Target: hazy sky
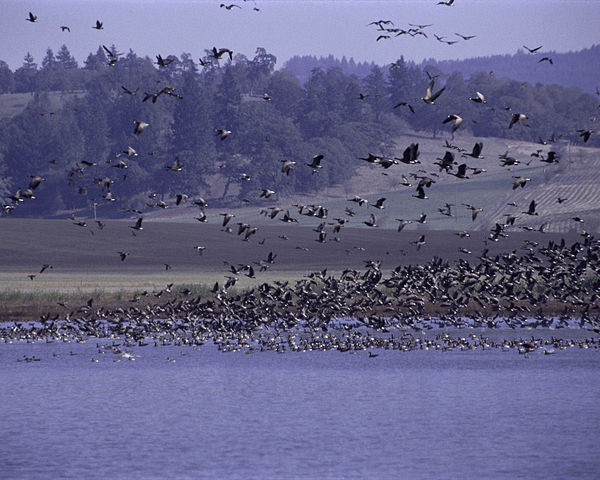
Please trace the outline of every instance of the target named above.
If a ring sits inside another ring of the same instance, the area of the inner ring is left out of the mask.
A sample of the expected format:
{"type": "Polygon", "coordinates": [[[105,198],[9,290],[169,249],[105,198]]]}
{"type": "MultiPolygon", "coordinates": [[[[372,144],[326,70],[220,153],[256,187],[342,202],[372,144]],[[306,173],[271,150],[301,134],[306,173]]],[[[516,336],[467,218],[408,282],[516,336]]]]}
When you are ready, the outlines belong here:
{"type": "Polygon", "coordinates": [[[374,61],[380,65],[392,62],[401,56],[419,62],[425,58],[449,59],[514,52],[523,45],[561,52],[585,48],[600,42],[600,0],[455,0],[453,6],[436,5],[438,0],[356,1],[346,0],[247,0],[0,0],[0,60],[6,61],[13,70],[20,66],[27,51],[32,53],[36,62],[40,65],[48,46],[56,53],[63,43],[81,64],[90,52],[95,52],[101,44],[115,44],[119,51],[126,52],[131,48],[137,55],[150,56],[189,53],[196,59],[204,54],[204,49],[226,47],[252,58],[258,46],[277,56],[279,67],[291,56],[305,54],[345,56],[360,61],[374,61]],[[430,38],[402,36],[376,42],[378,34],[375,26],[366,26],[370,21],[390,18],[398,28],[407,28],[409,23],[434,25],[425,29],[430,38]],[[459,42],[453,45],[442,44],[433,37],[434,33],[459,42]],[[222,2],[235,3],[241,7],[227,10],[219,6],[222,2]],[[39,17],[36,23],[26,21],[29,10],[39,17]],[[461,40],[454,33],[478,36],[468,41],[461,40]],[[104,23],[104,30],[91,29],[97,19],[104,23]],[[71,32],[61,32],[60,25],[70,26],[71,32]]]}

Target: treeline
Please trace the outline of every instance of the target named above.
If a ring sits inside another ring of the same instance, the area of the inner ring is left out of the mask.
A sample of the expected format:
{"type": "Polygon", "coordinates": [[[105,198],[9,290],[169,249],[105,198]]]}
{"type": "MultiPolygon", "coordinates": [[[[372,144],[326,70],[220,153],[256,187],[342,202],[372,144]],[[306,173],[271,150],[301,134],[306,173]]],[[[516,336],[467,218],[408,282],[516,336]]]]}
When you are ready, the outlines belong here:
{"type": "MultiPolygon", "coordinates": [[[[259,202],[261,189],[274,190],[278,195],[316,191],[349,178],[362,163],[358,158],[368,153],[397,155],[393,137],[414,128],[434,135],[449,134],[450,127],[441,123],[449,114],[458,114],[465,119],[461,128],[477,135],[516,138],[533,141],[562,138],[581,143],[577,129],[588,129],[597,110],[597,99],[577,89],[537,85],[499,79],[488,73],[473,74],[467,81],[458,73],[446,76],[431,66],[424,69],[401,59],[384,69],[374,65],[364,78],[344,74],[340,68],[314,69],[304,85],[289,70],[275,70],[276,58],[260,47],[252,59],[225,51],[210,50],[198,64],[188,54],[152,59],[102,46],[79,67],[65,47],[55,56],[50,50],[39,68],[28,54],[22,67],[8,75],[4,67],[2,77],[12,77],[11,92],[35,92],[34,98],[20,114],[0,120],[0,196],[6,212],[22,215],[51,215],[86,208],[96,203],[104,216],[135,210],[164,207],[199,196],[210,196],[213,203],[259,202]],[[433,91],[446,87],[433,106],[421,102],[430,78],[438,75],[433,91]],[[526,122],[507,128],[514,112],[527,114],[526,122]],[[315,154],[325,156],[317,174],[308,165],[315,154]],[[27,191],[31,175],[45,178],[38,189],[27,191]],[[289,176],[281,172],[283,160],[297,162],[289,176]],[[470,100],[478,90],[486,96],[485,105],[470,100]],[[143,122],[149,125],[136,135],[134,122],[143,122]],[[57,109],[56,90],[75,92],[62,95],[57,109]]],[[[598,145],[598,135],[592,135],[587,144],[598,145]]]]}
{"type": "Polygon", "coordinates": [[[283,65],[283,69],[291,71],[300,81],[303,85],[308,80],[315,69],[319,69],[328,70],[334,68],[339,68],[344,75],[355,75],[359,78],[363,78],[369,74],[376,65],[374,62],[357,62],[352,58],[348,59],[344,56],[340,59],[331,55],[318,57],[313,55],[295,56],[287,60],[283,65]]]}
{"type": "MultiPolygon", "coordinates": [[[[437,61],[433,59],[429,59],[422,62],[421,66],[429,65],[437,68],[447,74],[459,71],[463,76],[468,77],[479,72],[493,72],[497,78],[508,78],[533,84],[554,84],[569,87],[577,87],[588,93],[595,93],[600,86],[600,44],[575,52],[558,53],[541,49],[532,54],[522,49],[511,55],[497,55],[471,58],[463,60],[451,60],[437,61]],[[552,59],[552,65],[548,60],[540,61],[544,58],[552,59]]],[[[531,48],[537,48],[532,44],[531,48]]]]}

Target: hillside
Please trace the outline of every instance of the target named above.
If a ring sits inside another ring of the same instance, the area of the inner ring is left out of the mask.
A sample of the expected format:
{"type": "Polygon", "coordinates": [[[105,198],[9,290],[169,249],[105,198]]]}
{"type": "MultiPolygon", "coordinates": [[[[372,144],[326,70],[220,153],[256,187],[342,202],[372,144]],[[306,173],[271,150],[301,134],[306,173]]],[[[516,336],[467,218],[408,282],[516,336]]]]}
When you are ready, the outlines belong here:
{"type": "Polygon", "coordinates": [[[450,60],[438,61],[434,59],[428,59],[421,62],[421,67],[434,67],[448,75],[458,71],[467,78],[478,72],[493,72],[498,79],[508,78],[533,84],[554,84],[566,87],[576,87],[587,93],[595,93],[600,86],[600,43],[579,51],[562,53],[541,50],[532,55],[521,48],[513,55],[496,55],[484,57],[478,57],[461,60],[450,60]],[[552,58],[552,65],[545,61],[538,63],[544,57],[552,58]]]}
{"type": "MultiPolygon", "coordinates": [[[[356,174],[347,181],[327,188],[317,194],[276,197],[247,205],[239,201],[237,206],[212,208],[210,204],[205,210],[208,216],[217,216],[225,210],[236,215],[236,220],[254,225],[281,225],[281,218],[286,209],[302,225],[314,226],[324,221],[333,223],[335,217],[346,218],[352,227],[367,228],[362,222],[374,212],[379,228],[394,229],[398,227],[397,217],[415,221],[423,213],[427,214],[426,224],[412,223],[406,226],[405,230],[490,230],[497,222],[504,223],[504,214],[517,214],[515,225],[507,230],[520,230],[524,227],[538,228],[543,224],[545,231],[563,232],[600,230],[600,149],[571,145],[567,143],[546,145],[506,139],[474,137],[466,134],[456,135],[455,144],[470,151],[475,142],[483,142],[483,159],[455,156],[458,163],[465,162],[468,166],[482,168],[487,171],[463,180],[439,171],[434,162],[446,152],[443,138],[436,139],[408,131],[394,139],[396,146],[394,155],[401,156],[404,149],[411,143],[419,143],[421,164],[412,165],[398,164],[386,169],[372,165],[358,159],[347,160],[358,167],[356,174]],[[294,204],[318,204],[328,208],[328,219],[322,219],[298,214],[294,204]],[[429,199],[422,200],[413,197],[417,182],[410,174],[429,176],[436,181],[426,192],[429,199]],[[356,195],[362,196],[373,203],[380,197],[385,197],[384,209],[379,210],[347,201],[356,195]],[[530,155],[541,149],[542,156],[552,149],[560,154],[559,163],[547,164],[530,155]],[[522,163],[512,167],[502,167],[498,157],[507,152],[522,163]],[[512,189],[515,176],[524,176],[531,179],[524,188],[512,189]],[[283,211],[274,220],[260,213],[272,207],[282,207],[283,211]],[[522,214],[531,200],[536,200],[538,215],[530,216],[522,214]],[[474,221],[464,203],[483,208],[474,221]],[[453,204],[451,217],[444,215],[438,211],[448,203],[453,204]],[[403,175],[409,179],[411,187],[401,185],[403,175]],[[347,207],[356,212],[356,216],[350,218],[345,211],[347,207]],[[576,215],[584,219],[584,225],[571,220],[576,215]],[[566,198],[565,202],[557,203],[557,197],[566,198]],[[517,203],[517,207],[506,205],[510,202],[517,203]]],[[[194,221],[200,210],[194,206],[175,206],[172,200],[170,208],[152,212],[148,217],[158,221],[194,221]]]]}

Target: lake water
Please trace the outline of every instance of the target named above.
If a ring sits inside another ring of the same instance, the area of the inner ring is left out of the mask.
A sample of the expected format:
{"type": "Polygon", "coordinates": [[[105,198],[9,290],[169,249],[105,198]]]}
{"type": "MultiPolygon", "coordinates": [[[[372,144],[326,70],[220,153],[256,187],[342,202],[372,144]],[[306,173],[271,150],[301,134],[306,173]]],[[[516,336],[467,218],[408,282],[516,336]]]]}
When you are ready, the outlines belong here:
{"type": "Polygon", "coordinates": [[[72,478],[151,479],[155,478],[258,479],[520,478],[527,479],[600,478],[600,350],[571,348],[547,356],[536,350],[526,358],[515,351],[378,351],[379,356],[370,359],[368,352],[315,351],[299,353],[223,353],[208,344],[196,349],[173,346],[133,348],[134,362],[113,352],[99,354],[94,340],[83,343],[17,343],[0,345],[0,479],[72,478]],[[34,362],[17,361],[25,356],[42,359],[34,362]]]}

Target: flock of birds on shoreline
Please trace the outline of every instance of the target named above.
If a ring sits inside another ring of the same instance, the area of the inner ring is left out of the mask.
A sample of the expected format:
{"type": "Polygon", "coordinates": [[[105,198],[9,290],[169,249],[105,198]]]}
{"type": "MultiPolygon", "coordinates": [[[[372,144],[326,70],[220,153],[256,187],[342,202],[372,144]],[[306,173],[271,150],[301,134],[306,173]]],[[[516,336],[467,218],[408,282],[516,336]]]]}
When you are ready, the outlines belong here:
{"type": "MultiPolygon", "coordinates": [[[[600,297],[585,283],[584,277],[599,273],[600,242],[584,230],[581,242],[570,244],[549,242],[545,247],[530,241],[524,245],[525,255],[513,253],[488,258],[486,249],[473,264],[461,259],[453,265],[437,257],[426,265],[399,266],[388,275],[383,272],[379,260],[366,262],[365,271],[346,269],[339,277],[328,275],[326,270],[315,272],[291,285],[287,282],[263,283],[244,292],[229,293],[241,271],[255,279],[255,269],[229,266],[225,286],[214,285],[211,299],[191,298],[183,291],[167,303],[137,307],[135,296],[130,306],[109,310],[92,306],[95,300],[63,316],[44,315],[37,323],[18,323],[0,328],[0,338],[6,340],[83,340],[89,337],[122,338],[134,345],[143,345],[149,340],[198,346],[210,338],[224,351],[243,349],[250,351],[276,345],[275,350],[292,351],[335,348],[345,351],[375,347],[406,349],[423,348],[416,336],[409,333],[402,334],[406,342],[397,342],[391,331],[411,329],[416,331],[450,327],[523,328],[564,328],[576,317],[580,327],[600,334],[600,297]],[[341,324],[342,317],[352,319],[341,324]]],[[[460,158],[482,159],[483,143],[477,142],[470,151],[454,144],[454,134],[465,121],[458,113],[450,113],[443,122],[451,127],[451,139],[445,141],[446,154],[428,166],[439,171],[420,170],[410,174],[417,183],[413,197],[419,200],[428,200],[427,193],[443,174],[466,180],[487,170],[456,160],[460,158]]],[[[330,222],[333,238],[327,239],[327,206],[297,204],[298,214],[318,219],[316,242],[337,241],[342,229],[357,212],[346,207],[346,217],[330,222]]],[[[421,163],[418,144],[412,143],[399,158],[371,153],[360,159],[386,171],[397,164],[416,165],[421,163]]],[[[411,25],[406,29],[397,29],[389,19],[369,23],[378,27],[377,41],[403,35],[428,37],[425,30],[432,25],[411,25]]],[[[518,216],[537,216],[538,203],[533,199],[519,214],[508,214],[491,229],[488,240],[496,242],[509,235],[508,228],[513,227],[518,216]]],[[[24,201],[34,199],[36,190],[45,180],[39,175],[32,175],[28,187],[19,189],[3,207],[4,213],[11,213],[24,201]]],[[[271,207],[261,210],[261,214],[284,223],[298,223],[298,219],[284,208],[271,207]]],[[[446,87],[435,90],[436,77],[430,75],[422,100],[426,105],[435,105],[446,87]]],[[[528,114],[505,107],[508,117],[507,129],[527,127],[528,114]]],[[[142,101],[156,102],[162,94],[184,100],[171,86],[165,86],[158,91],[147,93],[142,101]]],[[[116,168],[125,169],[128,161],[139,155],[133,146],[128,146],[118,153],[116,168]]],[[[101,188],[105,202],[115,201],[111,190],[114,180],[107,177],[93,179],[101,188]]],[[[541,149],[531,155],[548,164],[560,161],[557,151],[541,149]]],[[[357,195],[347,201],[379,210],[385,208],[383,196],[373,203],[357,195]]],[[[259,231],[259,227],[239,222],[237,232],[247,242],[259,231]]],[[[208,59],[201,59],[201,63],[233,56],[231,49],[214,47],[208,59]]],[[[317,153],[305,166],[317,175],[327,158],[317,153]]],[[[133,235],[143,235],[143,211],[131,209],[138,219],[130,227],[133,235]]],[[[185,171],[185,165],[177,157],[165,166],[168,175],[185,171]]],[[[207,202],[201,197],[192,201],[201,210],[197,220],[205,224],[207,202]]],[[[229,223],[236,215],[226,212],[220,213],[223,231],[234,233],[229,223]]],[[[142,120],[134,120],[133,139],[144,133],[150,125],[142,120]]],[[[500,156],[501,166],[513,167],[520,162],[507,152],[500,156]]],[[[297,162],[282,159],[281,175],[293,174],[297,162]]],[[[86,169],[95,167],[95,162],[74,167],[69,177],[82,177],[86,169]]],[[[524,188],[532,179],[514,175],[512,189],[524,188]]],[[[223,142],[236,133],[221,127],[214,130],[215,135],[223,142]]],[[[398,232],[411,222],[426,223],[422,214],[419,219],[398,218],[398,232]]],[[[483,105],[488,104],[484,93],[476,92],[467,101],[483,105]]],[[[412,243],[417,251],[426,244],[425,234],[419,234],[412,243]]],[[[110,65],[115,65],[120,54],[105,47],[110,65]]],[[[149,207],[165,208],[169,206],[155,194],[149,207]]],[[[452,216],[455,205],[447,203],[438,210],[443,215],[452,216]]],[[[180,192],[175,199],[175,206],[188,202],[191,196],[180,192]]],[[[263,263],[265,271],[274,262],[278,254],[271,252],[263,263]]],[[[257,198],[267,199],[277,193],[266,186],[257,198]]],[[[362,224],[377,228],[377,218],[373,212],[362,224]]],[[[474,205],[462,204],[471,211],[473,222],[482,208],[474,205]]],[[[157,55],[158,68],[166,68],[172,60],[157,55]]],[[[72,217],[73,224],[83,228],[90,228],[86,220],[72,217]]],[[[585,143],[593,132],[587,128],[577,131],[585,143]]],[[[136,95],[139,89],[122,85],[123,94],[136,95]]],[[[208,254],[211,247],[196,245],[197,254],[208,254]]],[[[415,113],[410,102],[400,102],[393,108],[404,107],[415,113]]],[[[118,249],[119,260],[125,262],[130,253],[118,249]]],[[[434,35],[437,40],[451,45],[456,42],[434,35]]],[[[465,42],[476,36],[455,34],[465,42]]],[[[27,21],[35,24],[37,17],[30,12],[27,21]]],[[[101,31],[105,26],[98,20],[93,28],[101,31]]],[[[403,175],[403,186],[412,187],[412,183],[403,175]]],[[[39,274],[55,267],[45,263],[39,274]]],[[[98,219],[96,225],[100,231],[106,225],[98,219]]],[[[240,6],[220,4],[228,10],[240,6]]],[[[532,54],[541,49],[524,47],[532,54]]],[[[242,174],[241,181],[249,179],[251,174],[242,174]]],[[[263,100],[268,101],[272,98],[265,92],[263,100]]],[[[516,347],[526,349],[524,341],[516,347]]],[[[553,64],[549,57],[540,60],[553,64]]],[[[452,0],[440,4],[452,6],[452,0]]]]}

